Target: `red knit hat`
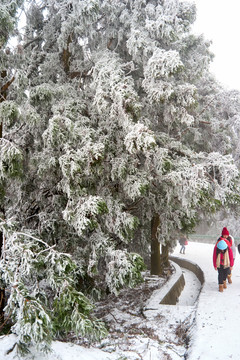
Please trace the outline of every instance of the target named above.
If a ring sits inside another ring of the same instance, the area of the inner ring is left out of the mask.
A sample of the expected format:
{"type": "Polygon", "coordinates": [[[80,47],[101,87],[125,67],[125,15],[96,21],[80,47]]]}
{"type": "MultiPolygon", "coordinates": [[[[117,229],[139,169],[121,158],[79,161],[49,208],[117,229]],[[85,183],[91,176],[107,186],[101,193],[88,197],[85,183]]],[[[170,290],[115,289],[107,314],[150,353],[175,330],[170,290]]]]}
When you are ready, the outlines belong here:
{"type": "Polygon", "coordinates": [[[222,231],[222,236],[226,235],[229,236],[229,232],[225,226],[222,231]]]}

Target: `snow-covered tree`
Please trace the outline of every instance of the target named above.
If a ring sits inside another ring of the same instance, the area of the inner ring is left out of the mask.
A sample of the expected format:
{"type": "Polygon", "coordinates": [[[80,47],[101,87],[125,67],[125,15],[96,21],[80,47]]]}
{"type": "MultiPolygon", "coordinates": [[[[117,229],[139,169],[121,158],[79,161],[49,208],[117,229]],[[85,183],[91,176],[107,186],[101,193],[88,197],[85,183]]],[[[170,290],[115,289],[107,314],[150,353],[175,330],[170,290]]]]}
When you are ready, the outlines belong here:
{"type": "MultiPolygon", "coordinates": [[[[9,48],[7,48],[7,43],[11,36],[13,35],[17,25],[17,13],[19,9],[23,2],[23,0],[10,1],[2,0],[0,6],[0,104],[7,100],[8,90],[14,80],[14,76],[11,71],[9,72],[9,67],[12,68],[8,62],[9,54],[9,48]]],[[[5,291],[1,287],[0,292],[0,323],[2,324],[4,320],[4,309],[5,291]]],[[[0,214],[4,212],[4,208],[2,204],[2,200],[3,192],[0,186],[0,214]]],[[[3,120],[4,119],[0,118],[0,142],[3,134],[3,120]]],[[[0,258],[2,255],[2,250],[3,238],[2,233],[0,230],[0,258]]],[[[13,162],[8,166],[13,167],[13,162]]],[[[0,150],[4,153],[4,148],[0,150]]]]}
{"type": "MultiPolygon", "coordinates": [[[[152,244],[152,273],[160,274],[164,264],[160,257],[174,244],[178,233],[191,231],[197,221],[199,211],[215,210],[218,205],[227,203],[234,190],[233,185],[239,173],[230,154],[221,153],[216,150],[196,147],[196,139],[188,134],[195,132],[199,138],[205,136],[199,125],[200,105],[204,108],[204,100],[199,91],[200,80],[209,76],[208,67],[211,57],[208,42],[191,34],[191,25],[195,19],[195,5],[176,0],[160,0],[156,2],[143,0],[70,0],[45,0],[40,3],[30,1],[26,13],[26,31],[17,51],[11,55],[16,65],[16,75],[7,101],[0,104],[0,119],[5,123],[0,156],[0,184],[6,219],[12,218],[18,226],[16,232],[31,234],[35,238],[41,238],[49,247],[45,254],[51,254],[52,245],[60,252],[70,254],[80,270],[81,290],[93,298],[98,298],[109,292],[117,293],[122,286],[134,286],[141,278],[141,271],[144,267],[141,255],[147,252],[150,258],[149,244],[152,244]]],[[[27,278],[25,286],[36,302],[36,283],[27,278]]],[[[32,239],[26,235],[27,248],[33,246],[32,239]]],[[[39,276],[43,279],[47,270],[41,267],[39,276]]],[[[21,324],[17,317],[15,327],[20,330],[21,324]]],[[[2,260],[2,272],[6,273],[5,264],[2,260]]],[[[12,235],[7,237],[7,242],[11,244],[12,235]]],[[[66,325],[66,332],[72,328],[66,325]]]]}
{"type": "MultiPolygon", "coordinates": [[[[199,86],[199,101],[198,105],[199,111],[198,120],[200,129],[192,129],[190,136],[195,136],[195,147],[196,151],[205,149],[209,152],[216,151],[223,155],[232,155],[239,170],[239,122],[240,100],[240,93],[236,90],[226,90],[210,77],[201,80],[199,86]]],[[[220,212],[214,213],[206,219],[203,214],[201,218],[205,225],[205,230],[212,234],[216,232],[216,228],[220,229],[227,225],[234,236],[239,232],[238,220],[239,216],[239,184],[237,183],[235,187],[235,192],[228,199],[228,206],[222,207],[220,212]],[[213,230],[209,229],[210,226],[213,230]]],[[[214,176],[218,176],[222,173],[216,174],[214,176]]]]}

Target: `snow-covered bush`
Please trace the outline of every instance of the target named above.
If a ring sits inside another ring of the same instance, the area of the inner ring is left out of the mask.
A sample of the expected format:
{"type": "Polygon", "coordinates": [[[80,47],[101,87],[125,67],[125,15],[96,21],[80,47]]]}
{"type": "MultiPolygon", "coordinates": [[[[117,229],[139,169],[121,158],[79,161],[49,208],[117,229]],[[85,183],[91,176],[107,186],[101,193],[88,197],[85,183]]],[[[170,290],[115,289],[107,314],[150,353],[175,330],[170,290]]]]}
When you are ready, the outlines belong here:
{"type": "Polygon", "coordinates": [[[11,320],[12,324],[11,331],[17,335],[17,343],[21,352],[24,353],[30,345],[42,350],[48,350],[52,340],[69,332],[73,332],[77,335],[94,339],[98,339],[107,333],[103,323],[97,319],[90,316],[93,306],[84,294],[78,290],[78,268],[76,263],[69,254],[59,252],[55,250],[55,246],[50,247],[47,243],[28,233],[16,232],[12,224],[1,221],[0,227],[4,240],[4,245],[2,249],[2,256],[0,262],[1,288],[5,288],[9,294],[5,308],[5,312],[11,320]]]}

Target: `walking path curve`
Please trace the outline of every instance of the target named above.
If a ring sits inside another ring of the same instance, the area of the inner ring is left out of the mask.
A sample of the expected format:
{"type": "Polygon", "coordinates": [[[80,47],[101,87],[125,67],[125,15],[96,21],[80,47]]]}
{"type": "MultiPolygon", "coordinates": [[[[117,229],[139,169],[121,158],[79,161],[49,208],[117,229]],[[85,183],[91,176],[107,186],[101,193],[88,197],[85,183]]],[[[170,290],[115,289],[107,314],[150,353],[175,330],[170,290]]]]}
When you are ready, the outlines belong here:
{"type": "Polygon", "coordinates": [[[189,242],[185,255],[179,253],[179,245],[172,255],[185,258],[198,264],[204,273],[205,281],[198,302],[196,314],[196,323],[192,332],[192,339],[190,349],[186,358],[189,360],[240,360],[240,293],[240,255],[237,253],[232,274],[233,283],[222,293],[218,292],[217,271],[213,269],[212,258],[214,244],[209,244],[189,242]]]}

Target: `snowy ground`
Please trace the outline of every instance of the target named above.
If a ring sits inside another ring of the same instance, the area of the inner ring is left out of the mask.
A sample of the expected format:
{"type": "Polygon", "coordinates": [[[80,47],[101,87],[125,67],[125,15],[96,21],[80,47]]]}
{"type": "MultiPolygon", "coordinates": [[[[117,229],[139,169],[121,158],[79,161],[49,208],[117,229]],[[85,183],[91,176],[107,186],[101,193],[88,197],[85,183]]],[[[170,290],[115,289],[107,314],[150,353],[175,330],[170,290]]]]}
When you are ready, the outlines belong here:
{"type": "MultiPolygon", "coordinates": [[[[239,266],[240,256],[237,254],[233,275],[233,283],[222,293],[218,293],[217,274],[212,265],[212,259],[213,245],[189,242],[185,255],[179,254],[179,247],[177,247],[172,255],[186,258],[198,264],[205,273],[205,283],[197,303],[195,301],[201,284],[191,272],[184,270],[184,275],[186,284],[177,305],[159,305],[159,292],[155,290],[151,298],[155,310],[144,312],[144,317],[140,314],[139,307],[135,307],[136,301],[128,302],[123,296],[122,307],[111,308],[110,314],[105,315],[115,323],[115,332],[98,347],[85,347],[69,343],[53,342],[52,347],[52,353],[48,355],[36,355],[35,360],[163,360],[177,360],[181,359],[198,360],[240,360],[239,334],[238,327],[240,323],[240,277],[239,266]],[[186,350],[188,342],[190,342],[190,349],[186,350]]],[[[0,360],[16,360],[16,350],[6,354],[15,342],[14,334],[0,338],[0,360]]],[[[135,297],[139,297],[138,292],[135,297]]]]}
{"type": "Polygon", "coordinates": [[[226,360],[228,359],[235,360],[240,360],[240,343],[239,338],[240,316],[240,257],[237,251],[234,267],[232,273],[232,277],[233,283],[222,293],[218,292],[217,277],[217,271],[213,270],[212,259],[213,245],[195,243],[191,243],[188,247],[185,256],[198,264],[204,272],[205,276],[205,283],[200,296],[197,309],[196,320],[196,324],[193,335],[191,349],[188,360],[226,360]]]}

